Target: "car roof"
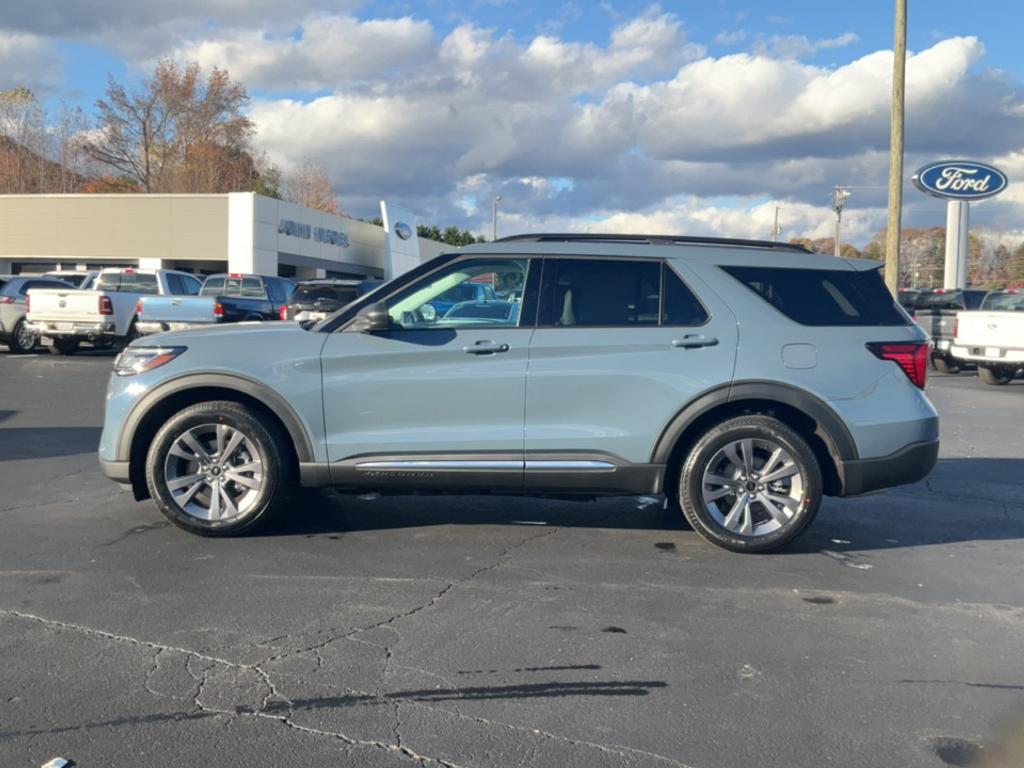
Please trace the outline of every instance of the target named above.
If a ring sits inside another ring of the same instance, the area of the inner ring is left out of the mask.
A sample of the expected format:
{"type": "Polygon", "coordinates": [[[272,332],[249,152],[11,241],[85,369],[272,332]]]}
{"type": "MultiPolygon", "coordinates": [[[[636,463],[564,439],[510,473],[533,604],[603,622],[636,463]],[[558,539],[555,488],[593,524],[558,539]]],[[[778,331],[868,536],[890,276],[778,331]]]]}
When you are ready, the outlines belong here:
{"type": "Polygon", "coordinates": [[[873,260],[839,258],[809,251],[801,245],[769,241],[677,236],[623,235],[568,235],[543,234],[514,236],[487,243],[470,245],[450,253],[456,255],[542,255],[694,260],[717,265],[753,265],[783,268],[823,269],[864,271],[880,268],[885,263],[873,260]]]}

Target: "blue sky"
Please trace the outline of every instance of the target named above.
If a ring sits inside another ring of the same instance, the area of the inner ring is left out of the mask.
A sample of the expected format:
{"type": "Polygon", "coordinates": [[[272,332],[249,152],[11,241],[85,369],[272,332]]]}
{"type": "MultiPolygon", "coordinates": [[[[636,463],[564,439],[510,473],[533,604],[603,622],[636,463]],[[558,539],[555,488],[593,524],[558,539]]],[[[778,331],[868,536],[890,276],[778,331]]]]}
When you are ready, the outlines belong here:
{"type": "MultiPolygon", "coordinates": [[[[125,0],[37,0],[0,10],[0,88],[26,83],[54,107],[64,100],[91,110],[111,74],[121,82],[137,80],[163,55],[225,68],[250,91],[257,146],[286,171],[310,157],[328,167],[341,201],[354,215],[372,216],[381,197],[410,206],[426,220],[486,230],[492,194],[502,194],[502,215],[511,228],[610,228],[760,236],[780,204],[785,236],[823,236],[830,232],[829,193],[835,183],[856,187],[846,213],[850,239],[863,245],[884,222],[893,3],[888,0],[835,4],[798,0],[772,3],[725,0],[680,3],[495,0],[360,3],[356,0],[182,0],[163,4],[125,0]]],[[[910,0],[907,167],[943,156],[965,156],[998,163],[1011,175],[1010,190],[976,210],[973,221],[1001,237],[1024,237],[1024,196],[1012,182],[1024,174],[1024,58],[1019,55],[1024,3],[990,0],[910,0]]],[[[935,202],[908,191],[907,222],[922,226],[943,223],[935,202]]]]}

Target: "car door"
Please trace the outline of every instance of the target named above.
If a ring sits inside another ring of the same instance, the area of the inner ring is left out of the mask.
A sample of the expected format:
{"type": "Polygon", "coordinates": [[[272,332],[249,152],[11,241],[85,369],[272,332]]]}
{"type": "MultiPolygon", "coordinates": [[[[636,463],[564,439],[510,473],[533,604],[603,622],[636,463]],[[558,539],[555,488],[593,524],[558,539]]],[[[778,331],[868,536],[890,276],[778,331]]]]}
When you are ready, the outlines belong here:
{"type": "Polygon", "coordinates": [[[482,486],[520,490],[522,484],[525,388],[528,347],[534,324],[539,266],[528,258],[472,256],[453,260],[386,297],[391,327],[386,332],[366,333],[342,329],[330,334],[323,349],[322,364],[327,451],[335,481],[372,476],[381,484],[482,486]],[[438,297],[479,281],[532,287],[524,291],[525,303],[506,313],[507,307],[486,307],[474,316],[444,317],[433,304],[438,297]]]}
{"type": "Polygon", "coordinates": [[[677,412],[701,393],[731,381],[735,364],[737,338],[736,319],[723,302],[680,262],[629,258],[559,258],[545,259],[538,325],[532,338],[526,392],[526,488],[545,482],[543,470],[567,467],[600,471],[624,464],[648,465],[658,436],[677,412]]]}

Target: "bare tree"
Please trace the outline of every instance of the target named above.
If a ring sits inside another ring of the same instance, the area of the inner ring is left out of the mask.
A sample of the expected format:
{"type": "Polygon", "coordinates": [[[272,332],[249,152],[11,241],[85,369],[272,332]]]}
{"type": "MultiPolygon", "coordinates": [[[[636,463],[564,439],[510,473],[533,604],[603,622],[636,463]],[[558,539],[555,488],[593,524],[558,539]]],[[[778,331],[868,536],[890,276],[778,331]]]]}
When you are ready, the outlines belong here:
{"type": "Polygon", "coordinates": [[[337,200],[333,188],[333,184],[324,166],[311,158],[306,158],[298,168],[284,177],[282,191],[284,200],[336,215],[348,216],[337,200]]]}
{"type": "Polygon", "coordinates": [[[32,91],[24,87],[17,87],[0,93],[0,192],[12,194],[35,193],[46,190],[48,173],[46,120],[45,113],[32,91]]]}
{"type": "Polygon", "coordinates": [[[197,62],[188,62],[182,66],[170,59],[162,59],[151,76],[131,91],[110,77],[105,98],[97,101],[98,129],[95,136],[85,144],[85,150],[92,159],[114,171],[115,176],[133,179],[145,192],[217,192],[230,190],[232,175],[228,166],[242,155],[249,156],[253,124],[243,112],[249,101],[245,86],[231,80],[226,71],[214,67],[205,79],[197,62]]]}

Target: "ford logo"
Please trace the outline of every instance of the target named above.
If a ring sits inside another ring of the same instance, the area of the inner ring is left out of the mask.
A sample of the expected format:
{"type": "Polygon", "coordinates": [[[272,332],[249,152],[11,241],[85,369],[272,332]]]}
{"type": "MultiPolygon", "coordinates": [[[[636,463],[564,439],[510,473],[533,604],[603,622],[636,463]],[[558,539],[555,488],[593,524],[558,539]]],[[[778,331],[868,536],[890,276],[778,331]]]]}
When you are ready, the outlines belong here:
{"type": "Polygon", "coordinates": [[[66,302],[64,299],[60,299],[58,303],[58,307],[62,309],[67,307],[66,306],[66,302]]]}
{"type": "Polygon", "coordinates": [[[970,161],[942,161],[923,166],[911,179],[920,191],[940,198],[966,201],[983,199],[997,195],[1007,187],[1008,180],[1005,174],[996,168],[987,164],[970,161]]]}
{"type": "Polygon", "coordinates": [[[403,222],[396,222],[394,228],[395,233],[401,240],[407,240],[411,238],[413,234],[412,228],[407,224],[403,222]]]}

